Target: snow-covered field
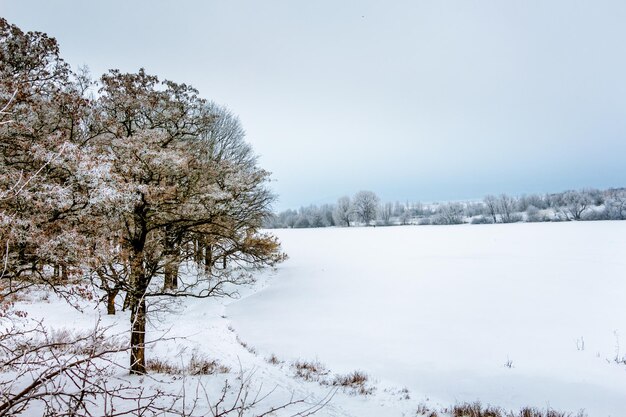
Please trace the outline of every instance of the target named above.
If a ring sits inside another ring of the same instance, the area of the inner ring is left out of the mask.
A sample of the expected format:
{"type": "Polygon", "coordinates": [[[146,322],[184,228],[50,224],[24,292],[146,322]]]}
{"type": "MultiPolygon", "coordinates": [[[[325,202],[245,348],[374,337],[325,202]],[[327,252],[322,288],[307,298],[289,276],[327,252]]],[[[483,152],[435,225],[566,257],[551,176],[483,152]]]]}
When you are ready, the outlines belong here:
{"type": "MultiPolygon", "coordinates": [[[[226,378],[232,383],[228,402],[235,396],[240,368],[253,380],[252,392],[271,393],[254,411],[258,413],[295,398],[314,405],[334,390],[330,386],[295,378],[294,360],[321,361],[336,375],[358,370],[368,373],[374,393],[365,396],[339,390],[316,417],[415,417],[417,408],[424,405],[435,410],[473,400],[510,409],[531,406],[575,412],[584,408],[590,417],[626,416],[626,222],[571,222],[534,224],[387,227],[383,228],[336,228],[275,231],[290,259],[275,270],[262,271],[256,288],[243,288],[241,300],[179,300],[164,311],[151,303],[148,340],[161,339],[148,347],[147,360],[159,358],[175,364],[184,363],[194,351],[229,368],[230,372],[194,378],[173,375],[127,376],[127,353],[118,354],[119,369],[113,369],[113,379],[173,393],[197,394],[199,380],[204,385],[194,415],[209,415],[209,401],[216,401],[226,378]],[[267,362],[273,353],[279,363],[267,362]]],[[[92,328],[105,306],[95,309],[88,301],[83,314],[44,291],[17,305],[35,319],[42,319],[47,327],[77,329],[92,328]]],[[[113,333],[128,334],[128,311],[99,318],[113,333]]],[[[286,417],[308,407],[303,404],[270,415],[286,417]]],[[[42,415],[35,408],[29,415],[42,415]]]]}
{"type": "Polygon", "coordinates": [[[336,228],[297,230],[276,230],[290,259],[279,267],[266,288],[227,307],[227,314],[241,338],[255,347],[261,356],[273,353],[285,361],[317,359],[338,373],[362,369],[384,386],[408,387],[414,400],[442,406],[474,400],[514,409],[528,405],[574,412],[584,408],[590,417],[626,415],[626,364],[622,362],[626,354],[626,221],[553,223],[369,228],[336,228]]]}

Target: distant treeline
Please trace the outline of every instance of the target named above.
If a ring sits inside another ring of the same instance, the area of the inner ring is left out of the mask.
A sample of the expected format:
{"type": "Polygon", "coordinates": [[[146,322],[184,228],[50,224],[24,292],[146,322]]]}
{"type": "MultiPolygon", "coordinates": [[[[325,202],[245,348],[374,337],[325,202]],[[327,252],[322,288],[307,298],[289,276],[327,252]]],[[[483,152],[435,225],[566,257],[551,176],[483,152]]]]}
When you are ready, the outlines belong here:
{"type": "Polygon", "coordinates": [[[447,202],[425,203],[417,202],[413,203],[391,202],[381,203],[376,194],[370,191],[361,191],[352,197],[346,196],[339,198],[336,204],[312,205],[295,210],[289,209],[273,215],[266,222],[266,228],[303,228],[339,226],[343,227],[356,226],[426,225],[477,224],[527,222],[544,222],[610,220],[626,220],[626,188],[612,188],[607,190],[587,189],[548,194],[529,194],[516,197],[505,194],[485,196],[482,201],[447,202]]]}

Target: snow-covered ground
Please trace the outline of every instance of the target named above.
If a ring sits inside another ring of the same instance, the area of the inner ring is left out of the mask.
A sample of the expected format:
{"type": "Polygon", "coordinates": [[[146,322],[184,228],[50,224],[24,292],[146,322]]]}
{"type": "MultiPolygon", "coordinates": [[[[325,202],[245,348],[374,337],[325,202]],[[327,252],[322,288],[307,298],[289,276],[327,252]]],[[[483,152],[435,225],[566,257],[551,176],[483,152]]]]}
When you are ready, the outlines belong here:
{"type": "Polygon", "coordinates": [[[416,226],[377,228],[336,228],[275,231],[291,259],[280,266],[266,288],[227,307],[227,314],[237,332],[263,356],[273,353],[285,361],[318,359],[334,371],[344,373],[360,368],[385,386],[409,387],[412,398],[443,405],[476,400],[513,409],[528,405],[574,412],[584,408],[590,417],[626,415],[626,364],[618,362],[626,357],[626,222],[612,221],[468,226],[416,226]]]}
{"type": "MultiPolygon", "coordinates": [[[[128,376],[124,368],[128,359],[126,352],[117,355],[122,368],[112,371],[117,380],[164,391],[195,393],[200,379],[206,388],[193,415],[209,415],[207,398],[215,402],[226,378],[232,383],[231,396],[236,394],[238,370],[246,370],[261,393],[273,392],[256,410],[263,411],[294,398],[313,404],[323,400],[334,388],[294,377],[293,361],[321,361],[336,375],[361,370],[369,374],[373,395],[355,395],[340,390],[316,416],[331,417],[415,416],[420,404],[436,409],[472,400],[513,409],[530,406],[576,412],[583,407],[590,417],[626,416],[626,364],[614,361],[626,357],[626,222],[558,223],[276,230],[290,259],[276,269],[260,273],[257,287],[243,289],[241,300],[180,300],[163,311],[151,303],[148,340],[161,339],[148,347],[147,359],[161,358],[175,364],[185,362],[193,351],[229,367],[231,372],[199,378],[162,375],[143,377],[128,376]],[[280,363],[267,362],[273,353],[280,363]]],[[[95,309],[88,301],[83,314],[44,292],[17,306],[50,327],[76,329],[93,327],[105,306],[95,309]]],[[[101,316],[102,324],[113,326],[109,332],[128,335],[128,312],[120,312],[115,316],[101,316]]],[[[307,406],[303,405],[271,414],[280,417],[290,416],[307,406]]]]}

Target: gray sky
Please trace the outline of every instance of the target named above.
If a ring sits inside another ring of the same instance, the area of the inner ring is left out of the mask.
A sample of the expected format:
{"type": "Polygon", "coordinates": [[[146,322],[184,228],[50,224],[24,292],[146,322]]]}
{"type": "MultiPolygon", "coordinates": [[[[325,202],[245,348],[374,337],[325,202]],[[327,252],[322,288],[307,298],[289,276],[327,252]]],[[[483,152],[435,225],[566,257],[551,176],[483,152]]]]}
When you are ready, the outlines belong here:
{"type": "Polygon", "coordinates": [[[279,194],[278,209],[332,201],[362,189],[372,189],[385,200],[415,201],[479,198],[488,193],[513,193],[559,191],[570,188],[626,186],[626,2],[620,0],[430,1],[247,0],[171,1],[56,1],[0,0],[0,15],[26,30],[41,30],[58,39],[64,58],[74,66],[87,64],[96,76],[112,67],[131,72],[141,67],[158,76],[194,85],[205,97],[227,106],[239,115],[264,168],[273,172],[273,189],[279,194]]]}

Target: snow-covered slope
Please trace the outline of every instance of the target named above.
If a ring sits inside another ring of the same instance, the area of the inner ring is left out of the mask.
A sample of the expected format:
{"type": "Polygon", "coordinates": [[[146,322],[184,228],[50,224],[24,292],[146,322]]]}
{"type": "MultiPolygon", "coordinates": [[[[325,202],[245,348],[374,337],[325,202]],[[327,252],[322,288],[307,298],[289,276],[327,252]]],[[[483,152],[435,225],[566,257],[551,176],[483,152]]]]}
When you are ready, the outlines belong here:
{"type": "Polygon", "coordinates": [[[285,361],[318,359],[337,373],[362,369],[384,385],[410,388],[412,398],[443,405],[478,400],[512,409],[527,405],[573,411],[584,408],[591,417],[626,415],[626,363],[618,363],[626,354],[626,222],[574,222],[470,226],[417,226],[378,228],[339,228],[275,231],[291,259],[279,267],[267,288],[227,307],[227,314],[237,332],[263,356],[273,353],[285,361]]]}

